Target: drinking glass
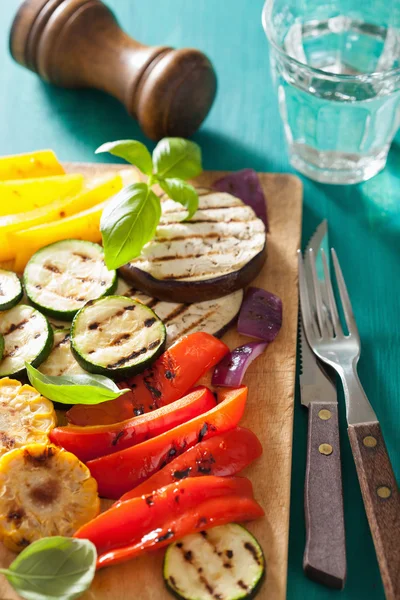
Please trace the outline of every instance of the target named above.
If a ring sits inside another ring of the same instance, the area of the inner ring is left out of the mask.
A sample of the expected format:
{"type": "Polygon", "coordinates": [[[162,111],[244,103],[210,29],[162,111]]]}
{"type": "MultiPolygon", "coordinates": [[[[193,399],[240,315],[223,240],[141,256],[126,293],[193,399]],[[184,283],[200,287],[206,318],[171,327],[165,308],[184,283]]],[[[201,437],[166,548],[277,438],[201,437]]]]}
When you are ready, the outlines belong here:
{"type": "Polygon", "coordinates": [[[292,165],[302,173],[320,182],[343,184],[354,183],[366,180],[378,173],[385,165],[391,142],[400,124],[400,0],[266,0],[263,10],[262,21],[269,42],[272,73],[278,93],[278,100],[292,165]]]}

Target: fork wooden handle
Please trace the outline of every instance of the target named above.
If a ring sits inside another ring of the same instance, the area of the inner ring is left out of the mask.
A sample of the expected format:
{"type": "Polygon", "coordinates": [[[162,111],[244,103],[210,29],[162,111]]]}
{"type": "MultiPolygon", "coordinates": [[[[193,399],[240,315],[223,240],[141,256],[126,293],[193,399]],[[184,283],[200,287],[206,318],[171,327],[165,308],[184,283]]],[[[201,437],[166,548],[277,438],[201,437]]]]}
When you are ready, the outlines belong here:
{"type": "Polygon", "coordinates": [[[343,589],[346,577],[346,557],[341,468],[338,416],[337,403],[327,403],[311,402],[309,408],[307,462],[306,472],[305,489],[306,543],[303,562],[304,571],[309,578],[322,584],[337,589],[343,589]]]}
{"type": "Polygon", "coordinates": [[[374,422],[357,425],[349,425],[348,432],[367,516],[373,539],[387,600],[400,600],[400,499],[399,492],[379,423],[374,422]]]}

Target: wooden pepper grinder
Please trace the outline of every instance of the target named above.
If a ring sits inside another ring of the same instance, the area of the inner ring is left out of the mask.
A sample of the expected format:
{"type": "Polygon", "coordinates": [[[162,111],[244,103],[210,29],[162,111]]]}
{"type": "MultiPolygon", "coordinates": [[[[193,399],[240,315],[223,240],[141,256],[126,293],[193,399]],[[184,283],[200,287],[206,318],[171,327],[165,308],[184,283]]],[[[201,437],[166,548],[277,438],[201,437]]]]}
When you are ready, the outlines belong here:
{"type": "Polygon", "coordinates": [[[216,76],[211,63],[203,53],[194,49],[175,50],[165,46],[150,47],[140,44],[123,32],[110,9],[99,0],[25,0],[14,19],[10,35],[10,52],[17,62],[37,73],[43,79],[56,85],[71,88],[95,88],[103,90],[116,97],[125,105],[129,114],[136,118],[145,134],[155,140],[168,136],[179,136],[188,137],[196,131],[208,113],[216,94],[216,76]]]}

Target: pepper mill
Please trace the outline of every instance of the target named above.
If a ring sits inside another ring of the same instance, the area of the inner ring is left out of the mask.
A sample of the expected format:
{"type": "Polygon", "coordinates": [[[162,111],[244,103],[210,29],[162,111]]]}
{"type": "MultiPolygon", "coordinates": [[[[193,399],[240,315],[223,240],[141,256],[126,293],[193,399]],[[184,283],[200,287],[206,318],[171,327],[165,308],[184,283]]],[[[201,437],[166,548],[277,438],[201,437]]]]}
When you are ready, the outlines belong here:
{"type": "Polygon", "coordinates": [[[166,46],[149,47],[141,44],[127,35],[120,27],[112,11],[99,0],[25,0],[15,17],[10,34],[10,52],[17,62],[35,72],[43,79],[56,85],[71,88],[95,88],[105,91],[119,99],[125,106],[129,114],[137,119],[143,131],[149,138],[157,140],[165,136],[179,136],[188,137],[196,131],[208,113],[216,94],[216,75],[208,58],[201,52],[195,49],[183,49],[175,50],[166,46]]]}

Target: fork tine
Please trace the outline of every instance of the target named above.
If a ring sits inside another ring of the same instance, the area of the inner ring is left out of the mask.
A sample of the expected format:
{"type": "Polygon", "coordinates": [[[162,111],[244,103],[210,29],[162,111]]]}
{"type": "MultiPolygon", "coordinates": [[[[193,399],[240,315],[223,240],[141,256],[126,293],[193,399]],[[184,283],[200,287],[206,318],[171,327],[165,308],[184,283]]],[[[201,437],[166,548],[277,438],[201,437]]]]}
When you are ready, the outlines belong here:
{"type": "Polygon", "coordinates": [[[321,336],[322,338],[327,331],[325,323],[325,319],[323,313],[323,303],[321,294],[321,290],[318,279],[316,269],[316,258],[314,252],[312,248],[310,248],[308,254],[312,277],[313,283],[313,288],[315,300],[315,305],[317,316],[317,322],[321,336]]]}
{"type": "Polygon", "coordinates": [[[328,300],[329,304],[330,312],[335,337],[343,336],[343,332],[338,313],[333,291],[332,284],[328,267],[326,255],[324,249],[321,249],[321,254],[322,260],[325,279],[325,283],[328,300]]]}
{"type": "Polygon", "coordinates": [[[313,319],[310,304],[308,291],[305,278],[303,259],[302,255],[301,250],[298,250],[298,261],[299,283],[301,314],[303,320],[304,330],[308,339],[309,343],[311,342],[310,337],[315,335],[313,319]]]}
{"type": "Polygon", "coordinates": [[[349,333],[352,335],[359,336],[358,331],[355,319],[350,300],[344,278],[342,272],[335,250],[332,248],[331,250],[334,267],[341,300],[343,308],[343,311],[349,333]]]}

